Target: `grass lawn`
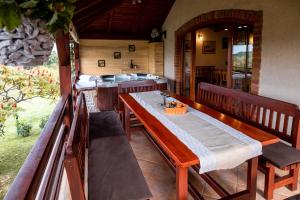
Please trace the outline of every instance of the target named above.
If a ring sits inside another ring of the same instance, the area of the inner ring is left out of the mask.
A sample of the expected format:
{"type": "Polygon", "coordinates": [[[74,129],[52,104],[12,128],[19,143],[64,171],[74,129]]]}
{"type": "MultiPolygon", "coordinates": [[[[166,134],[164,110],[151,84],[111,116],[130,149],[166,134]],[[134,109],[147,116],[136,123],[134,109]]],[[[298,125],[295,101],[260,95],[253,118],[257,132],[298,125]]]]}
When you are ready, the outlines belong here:
{"type": "Polygon", "coordinates": [[[40,121],[42,117],[46,116],[51,114],[55,106],[56,105],[45,99],[37,98],[30,101],[21,103],[20,106],[25,110],[19,113],[19,119],[24,120],[32,124],[33,128],[32,127],[31,135],[27,137],[18,136],[16,129],[15,119],[12,117],[7,120],[5,126],[5,135],[2,137],[0,137],[0,199],[3,199],[10,185],[14,179],[25,160],[32,147],[38,138],[41,131],[39,127],[40,121]]]}

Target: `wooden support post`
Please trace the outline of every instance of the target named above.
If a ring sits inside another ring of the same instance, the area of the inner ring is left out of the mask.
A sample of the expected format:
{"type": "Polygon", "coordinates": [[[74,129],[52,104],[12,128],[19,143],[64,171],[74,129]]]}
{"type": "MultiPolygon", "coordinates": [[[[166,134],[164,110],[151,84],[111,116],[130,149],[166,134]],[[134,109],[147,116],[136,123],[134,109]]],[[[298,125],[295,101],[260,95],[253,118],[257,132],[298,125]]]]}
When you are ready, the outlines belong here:
{"type": "Polygon", "coordinates": [[[176,169],[176,182],[177,200],[187,200],[188,198],[188,168],[186,167],[177,166],[176,169]]]}
{"type": "Polygon", "coordinates": [[[59,61],[59,68],[60,84],[61,94],[64,95],[70,95],[72,92],[71,73],[70,55],[69,40],[69,35],[65,34],[63,30],[58,30],[56,33],[56,43],[59,61]]]}
{"type": "Polygon", "coordinates": [[[191,34],[192,53],[191,60],[190,81],[190,99],[195,100],[195,93],[197,89],[196,81],[196,77],[195,73],[196,71],[195,67],[196,55],[196,31],[192,31],[191,34]]]}
{"type": "Polygon", "coordinates": [[[75,61],[74,59],[75,66],[75,70],[76,80],[80,79],[79,78],[80,72],[80,64],[79,49],[79,45],[78,43],[74,43],[74,57],[75,61]]]}
{"type": "Polygon", "coordinates": [[[130,110],[127,105],[124,105],[124,115],[125,127],[125,131],[127,135],[129,141],[130,140],[131,140],[130,125],[130,110]]]}
{"type": "Polygon", "coordinates": [[[226,78],[227,88],[232,88],[232,75],[233,63],[232,59],[233,43],[233,37],[234,29],[233,31],[234,27],[232,25],[229,29],[228,46],[227,63],[227,74],[226,78]]]}
{"type": "Polygon", "coordinates": [[[75,42],[74,43],[74,57],[75,73],[75,77],[72,89],[73,89],[73,97],[74,107],[73,105],[74,111],[76,107],[75,103],[76,105],[77,95],[78,97],[78,92],[76,88],[76,81],[80,80],[79,79],[80,71],[80,67],[79,50],[79,44],[75,42]]]}
{"type": "Polygon", "coordinates": [[[58,55],[59,63],[59,68],[60,88],[61,93],[62,97],[64,95],[69,96],[69,104],[70,108],[69,113],[68,115],[70,119],[68,120],[72,121],[73,111],[73,102],[71,97],[72,95],[72,90],[71,69],[70,53],[69,40],[69,34],[65,34],[63,30],[58,30],[56,33],[56,43],[58,55]]]}
{"type": "Polygon", "coordinates": [[[256,193],[257,179],[258,161],[258,157],[255,157],[248,161],[248,165],[247,182],[247,189],[249,192],[249,199],[251,200],[255,200],[256,198],[256,193]]]}
{"type": "Polygon", "coordinates": [[[76,158],[72,156],[68,156],[64,161],[64,165],[67,171],[67,176],[71,194],[72,199],[75,200],[85,200],[84,188],[83,187],[81,178],[80,171],[76,158]]]}

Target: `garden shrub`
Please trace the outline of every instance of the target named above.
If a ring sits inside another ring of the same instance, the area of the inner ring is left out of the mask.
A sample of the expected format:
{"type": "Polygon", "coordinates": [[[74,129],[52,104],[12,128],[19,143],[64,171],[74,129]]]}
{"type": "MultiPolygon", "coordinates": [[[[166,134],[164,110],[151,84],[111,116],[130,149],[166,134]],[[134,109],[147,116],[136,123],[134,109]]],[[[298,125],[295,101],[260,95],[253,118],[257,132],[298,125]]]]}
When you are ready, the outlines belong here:
{"type": "Polygon", "coordinates": [[[49,115],[45,116],[41,119],[39,126],[42,130],[43,129],[49,118],[49,115]]]}
{"type": "Polygon", "coordinates": [[[21,137],[26,137],[30,135],[32,129],[32,125],[27,122],[23,121],[21,121],[19,120],[19,116],[17,115],[15,116],[16,120],[17,130],[17,134],[23,136],[21,137]]]}

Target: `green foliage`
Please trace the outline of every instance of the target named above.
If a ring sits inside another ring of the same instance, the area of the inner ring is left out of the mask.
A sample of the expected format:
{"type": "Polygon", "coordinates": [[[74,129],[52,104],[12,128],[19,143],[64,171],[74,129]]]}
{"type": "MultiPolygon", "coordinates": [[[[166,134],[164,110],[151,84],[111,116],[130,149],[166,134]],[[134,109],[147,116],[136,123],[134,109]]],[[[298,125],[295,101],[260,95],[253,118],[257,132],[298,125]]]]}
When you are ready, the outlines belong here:
{"type": "Polygon", "coordinates": [[[5,1],[0,1],[0,28],[4,28],[4,27],[9,30],[11,30],[17,27],[21,22],[21,15],[20,10],[17,4],[14,0],[7,0],[5,1]]]}
{"type": "Polygon", "coordinates": [[[17,27],[17,26],[21,24],[21,20],[22,16],[27,17],[31,19],[39,19],[44,20],[47,24],[47,28],[50,33],[55,33],[57,29],[62,29],[67,31],[73,16],[75,8],[74,4],[77,0],[54,0],[50,1],[46,0],[18,0],[20,1],[14,0],[0,0],[0,28],[5,28],[10,31],[17,27]]]}
{"type": "Polygon", "coordinates": [[[2,127],[8,117],[13,115],[22,109],[18,107],[19,103],[38,97],[40,97],[52,100],[54,102],[59,95],[59,83],[55,77],[52,72],[54,70],[43,67],[35,68],[28,70],[22,68],[8,67],[0,65],[0,128],[2,127]]]}
{"type": "Polygon", "coordinates": [[[32,125],[24,121],[20,121],[19,118],[18,114],[15,115],[16,120],[17,134],[23,136],[21,137],[26,137],[30,135],[32,129],[32,125]]]}
{"type": "Polygon", "coordinates": [[[55,68],[56,67],[58,66],[58,56],[56,51],[52,51],[52,52],[49,57],[48,61],[46,63],[46,67],[52,67],[53,64],[55,68]]]}
{"type": "Polygon", "coordinates": [[[0,136],[4,136],[4,128],[5,128],[4,124],[1,124],[0,122],[0,136]]]}
{"type": "Polygon", "coordinates": [[[39,126],[42,130],[43,129],[49,118],[49,115],[45,116],[41,119],[39,126]]]}

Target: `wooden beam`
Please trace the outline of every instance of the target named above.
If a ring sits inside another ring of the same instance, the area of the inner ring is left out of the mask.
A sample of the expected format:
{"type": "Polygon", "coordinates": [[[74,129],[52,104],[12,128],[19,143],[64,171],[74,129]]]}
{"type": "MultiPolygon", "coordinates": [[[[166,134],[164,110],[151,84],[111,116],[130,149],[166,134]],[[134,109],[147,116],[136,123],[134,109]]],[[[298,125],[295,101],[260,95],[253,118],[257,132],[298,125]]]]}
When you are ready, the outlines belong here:
{"type": "Polygon", "coordinates": [[[195,100],[195,93],[197,88],[196,83],[196,65],[195,67],[196,59],[196,32],[195,30],[191,32],[192,53],[191,57],[190,76],[190,98],[193,100],[195,100]]]}
{"type": "Polygon", "coordinates": [[[56,33],[56,43],[59,61],[59,71],[60,85],[61,95],[71,95],[72,93],[71,71],[70,56],[69,38],[69,34],[65,34],[63,30],[58,30],[56,33]]]}
{"type": "Polygon", "coordinates": [[[112,10],[109,15],[108,25],[107,32],[110,33],[111,32],[112,24],[112,20],[114,11],[112,10]]]}
{"type": "Polygon", "coordinates": [[[79,48],[79,44],[75,43],[74,44],[74,58],[75,68],[76,80],[78,80],[80,73],[80,63],[79,48]]]}
{"type": "Polygon", "coordinates": [[[77,31],[75,26],[72,21],[69,26],[69,31],[70,35],[76,43],[79,43],[79,39],[77,31]]]}
{"type": "Polygon", "coordinates": [[[86,9],[85,12],[80,13],[80,14],[74,16],[74,23],[76,24],[76,28],[77,26],[79,32],[92,22],[100,15],[100,16],[104,14],[123,1],[121,0],[103,0],[101,2],[89,9],[86,9]]]}
{"type": "Polygon", "coordinates": [[[139,7],[138,10],[137,14],[136,15],[135,20],[132,24],[132,30],[133,34],[135,34],[139,31],[142,17],[143,17],[144,12],[143,12],[146,6],[147,1],[145,2],[143,2],[137,5],[135,5],[139,7]]]}
{"type": "Polygon", "coordinates": [[[233,28],[235,28],[231,25],[229,28],[228,46],[227,59],[227,74],[226,78],[227,88],[232,88],[232,78],[233,62],[232,58],[233,44],[233,36],[234,32],[233,28]]]}
{"type": "Polygon", "coordinates": [[[104,39],[121,40],[149,40],[148,33],[141,33],[137,34],[127,33],[101,33],[98,31],[94,30],[90,30],[79,34],[80,39],[104,39]]]}
{"type": "Polygon", "coordinates": [[[87,3],[83,1],[85,6],[81,5],[78,3],[76,5],[76,9],[74,14],[76,15],[83,12],[84,11],[88,9],[92,8],[98,4],[98,3],[102,3],[104,1],[102,0],[94,0],[93,2],[89,3],[87,3]]]}

